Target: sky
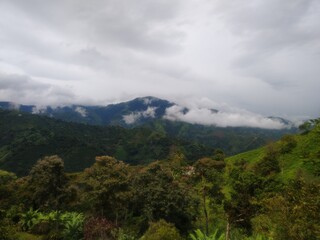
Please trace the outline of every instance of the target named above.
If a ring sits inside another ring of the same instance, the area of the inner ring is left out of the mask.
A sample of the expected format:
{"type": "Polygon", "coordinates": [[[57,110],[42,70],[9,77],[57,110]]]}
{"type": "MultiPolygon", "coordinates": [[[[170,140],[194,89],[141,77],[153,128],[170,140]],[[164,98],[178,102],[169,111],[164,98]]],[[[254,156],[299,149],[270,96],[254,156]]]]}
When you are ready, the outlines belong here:
{"type": "Polygon", "coordinates": [[[233,113],[249,116],[279,116],[291,119],[312,118],[319,117],[320,109],[320,0],[314,0],[165,0],[54,0],[0,0],[0,100],[17,102],[22,104],[51,105],[81,104],[90,105],[102,105],[129,100],[136,97],[151,96],[170,100],[195,109],[195,117],[199,118],[203,109],[215,108],[233,114],[233,121],[246,121],[236,117],[233,113]]]}

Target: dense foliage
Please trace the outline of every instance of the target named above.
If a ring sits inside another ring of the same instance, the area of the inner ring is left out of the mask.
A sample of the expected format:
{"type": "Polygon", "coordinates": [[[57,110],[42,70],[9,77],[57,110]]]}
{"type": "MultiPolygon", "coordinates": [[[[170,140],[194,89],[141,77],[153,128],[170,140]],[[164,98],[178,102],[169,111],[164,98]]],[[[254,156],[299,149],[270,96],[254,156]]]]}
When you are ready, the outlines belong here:
{"type": "MultiPolygon", "coordinates": [[[[142,165],[131,165],[112,156],[102,155],[92,159],[93,164],[83,171],[75,173],[66,173],[64,157],[56,155],[45,156],[36,161],[26,176],[20,177],[5,171],[0,171],[0,239],[61,239],[70,240],[117,239],[121,240],[148,239],[191,239],[195,240],[220,239],[232,240],[241,239],[275,239],[279,240],[296,239],[316,240],[320,238],[320,182],[318,170],[313,167],[319,162],[320,124],[315,124],[312,129],[295,136],[285,136],[279,141],[257,150],[229,158],[220,150],[211,151],[208,157],[199,157],[189,162],[182,146],[171,146],[165,159],[142,165]]],[[[52,119],[46,119],[50,124],[52,119]]]]}
{"type": "Polygon", "coordinates": [[[282,135],[290,133],[296,133],[296,128],[286,128],[278,130],[272,129],[267,129],[244,127],[226,127],[208,126],[197,124],[192,124],[184,122],[164,120],[165,119],[159,119],[157,120],[151,121],[143,125],[143,126],[153,130],[164,136],[169,136],[184,139],[206,145],[221,149],[228,155],[232,155],[251,150],[262,146],[268,143],[268,142],[280,139],[282,135]]]}
{"type": "Polygon", "coordinates": [[[0,110],[0,168],[18,174],[19,176],[28,174],[28,172],[38,159],[48,155],[54,155],[58,154],[64,161],[66,171],[71,172],[82,171],[93,164],[95,156],[104,155],[114,156],[118,159],[134,165],[148,163],[160,159],[165,159],[169,157],[174,146],[180,148],[187,160],[192,161],[201,157],[210,155],[213,150],[213,148],[198,144],[169,137],[163,136],[149,129],[144,128],[130,129],[126,129],[119,127],[101,127],[65,122],[46,117],[11,111],[6,111],[0,110]]]}

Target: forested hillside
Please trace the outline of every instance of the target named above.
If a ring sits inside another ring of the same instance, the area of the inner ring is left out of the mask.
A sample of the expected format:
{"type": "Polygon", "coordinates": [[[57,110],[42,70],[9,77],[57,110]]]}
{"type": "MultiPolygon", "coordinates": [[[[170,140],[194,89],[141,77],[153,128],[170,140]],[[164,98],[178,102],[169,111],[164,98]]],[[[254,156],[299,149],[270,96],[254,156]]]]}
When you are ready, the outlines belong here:
{"type": "Polygon", "coordinates": [[[215,149],[190,142],[169,137],[163,136],[149,129],[144,128],[128,129],[114,126],[106,127],[102,127],[73,123],[65,122],[46,117],[23,113],[15,111],[0,111],[0,168],[17,173],[19,175],[26,175],[38,159],[47,155],[53,155],[57,154],[64,159],[66,171],[70,172],[81,171],[94,163],[94,157],[101,155],[109,155],[134,165],[148,163],[160,159],[166,159],[177,153],[182,153],[186,160],[193,161],[201,157],[210,155],[215,149]]]}
{"type": "Polygon", "coordinates": [[[297,132],[297,128],[273,129],[268,129],[244,127],[226,127],[208,126],[197,124],[192,124],[184,122],[164,120],[155,120],[145,124],[143,126],[151,129],[165,136],[169,136],[177,138],[184,139],[217,148],[221,149],[229,156],[257,148],[267,144],[268,142],[280,139],[282,135],[297,132]]]}
{"type": "Polygon", "coordinates": [[[65,173],[63,158],[56,155],[45,156],[34,165],[27,176],[18,178],[12,173],[0,170],[0,239],[90,239],[137,239],[148,240],[177,239],[206,240],[219,239],[236,240],[240,239],[315,240],[320,239],[320,179],[319,175],[320,151],[320,120],[314,120],[303,125],[301,135],[284,135],[281,140],[265,147],[228,158],[219,150],[213,151],[209,157],[200,157],[190,164],[178,150],[168,158],[145,165],[132,166],[109,156],[96,156],[91,166],[78,173],[65,173]]]}
{"type": "MultiPolygon", "coordinates": [[[[137,127],[147,128],[164,136],[183,139],[205,145],[214,148],[219,148],[229,155],[233,155],[260,147],[271,141],[277,140],[284,134],[297,132],[293,123],[285,119],[274,117],[267,117],[265,118],[282,124],[284,128],[278,129],[270,129],[239,126],[240,127],[220,127],[213,123],[204,125],[202,124],[195,124],[183,121],[175,120],[168,120],[166,116],[167,111],[172,107],[177,107],[182,111],[181,114],[189,113],[190,109],[178,105],[169,101],[149,96],[149,97],[136,98],[130,101],[104,106],[90,106],[76,105],[52,107],[51,106],[41,107],[30,105],[23,105],[6,102],[0,102],[0,109],[6,110],[15,109],[23,113],[30,113],[70,122],[81,123],[98,126],[119,126],[131,129],[137,127]]],[[[209,109],[213,115],[219,113],[219,110],[213,109],[209,109]]]]}

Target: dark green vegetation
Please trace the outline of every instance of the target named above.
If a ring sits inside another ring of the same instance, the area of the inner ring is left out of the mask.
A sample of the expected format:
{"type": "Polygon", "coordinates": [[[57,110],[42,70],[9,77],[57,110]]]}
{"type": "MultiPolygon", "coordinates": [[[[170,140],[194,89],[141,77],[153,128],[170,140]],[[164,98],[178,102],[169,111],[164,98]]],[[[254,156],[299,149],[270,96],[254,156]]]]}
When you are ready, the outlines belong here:
{"type": "Polygon", "coordinates": [[[153,120],[143,126],[153,130],[164,136],[168,136],[187,140],[208,146],[221,149],[228,155],[232,155],[254,149],[262,146],[271,141],[278,140],[282,135],[296,132],[296,128],[278,130],[254,128],[242,127],[225,127],[225,128],[213,126],[207,126],[182,122],[165,120],[153,120]]]}
{"type": "MultiPolygon", "coordinates": [[[[302,127],[303,132],[299,135],[285,135],[279,141],[262,148],[227,158],[221,150],[211,151],[208,157],[199,157],[188,163],[181,148],[172,147],[169,156],[163,161],[155,161],[149,164],[133,166],[109,156],[94,157],[92,165],[83,171],[76,173],[66,173],[63,159],[56,155],[44,157],[35,164],[26,176],[18,178],[15,174],[0,170],[0,239],[67,239],[116,239],[125,240],[144,239],[163,240],[170,239],[213,240],[222,239],[233,240],[244,239],[315,240],[320,238],[320,120],[314,120],[302,127]]],[[[52,120],[45,118],[36,118],[40,122],[46,120],[50,124],[52,120]]],[[[18,114],[5,112],[5,116],[18,114]]],[[[69,129],[78,125],[69,124],[69,129]]]]}
{"type": "Polygon", "coordinates": [[[191,161],[210,154],[213,150],[213,148],[169,137],[163,136],[149,129],[144,128],[128,129],[114,126],[106,127],[86,125],[66,122],[46,117],[13,111],[6,111],[0,110],[0,168],[6,170],[17,173],[19,176],[27,174],[38,159],[48,155],[53,155],[58,154],[64,159],[66,171],[70,172],[81,171],[93,164],[95,156],[104,155],[114,156],[118,159],[134,165],[148,163],[160,159],[166,159],[176,152],[182,152],[187,160],[191,161]]]}

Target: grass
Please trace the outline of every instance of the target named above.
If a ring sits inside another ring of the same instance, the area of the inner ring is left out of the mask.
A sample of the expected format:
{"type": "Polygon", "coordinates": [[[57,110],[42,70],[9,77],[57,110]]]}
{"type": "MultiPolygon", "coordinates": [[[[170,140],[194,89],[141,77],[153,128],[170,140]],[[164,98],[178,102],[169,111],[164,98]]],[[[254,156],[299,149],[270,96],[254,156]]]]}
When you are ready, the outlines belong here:
{"type": "Polygon", "coordinates": [[[243,159],[247,161],[252,164],[253,163],[257,162],[257,161],[261,160],[265,153],[265,148],[263,147],[261,148],[260,148],[246,152],[235,155],[227,158],[226,161],[227,163],[231,163],[231,164],[237,160],[243,159]]]}

